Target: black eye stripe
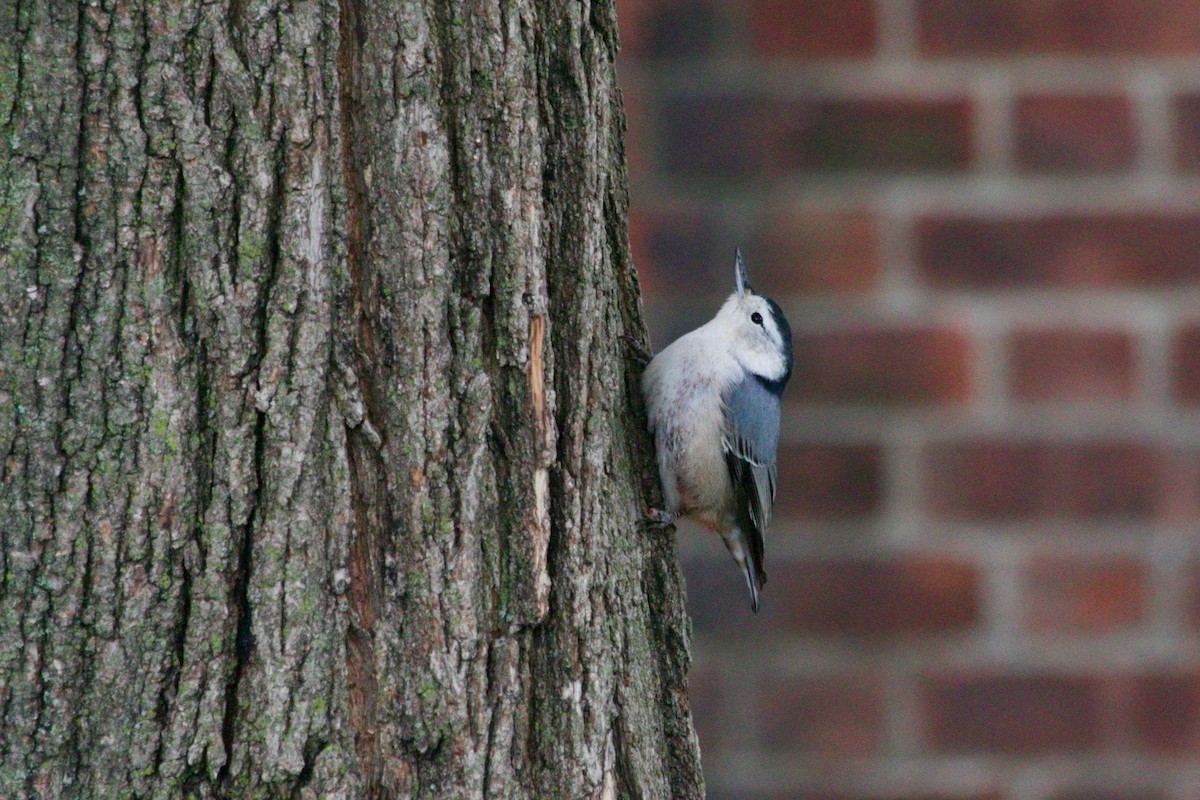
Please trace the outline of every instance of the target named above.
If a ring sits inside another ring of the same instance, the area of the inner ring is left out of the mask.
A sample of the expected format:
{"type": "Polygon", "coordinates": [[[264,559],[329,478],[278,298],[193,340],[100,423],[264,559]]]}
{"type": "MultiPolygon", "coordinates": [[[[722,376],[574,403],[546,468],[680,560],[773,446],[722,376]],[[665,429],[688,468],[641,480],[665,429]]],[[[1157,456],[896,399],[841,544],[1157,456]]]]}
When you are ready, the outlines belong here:
{"type": "Polygon", "coordinates": [[[763,319],[762,315],[758,312],[754,312],[751,316],[751,320],[754,324],[761,325],[763,324],[763,319]]]}

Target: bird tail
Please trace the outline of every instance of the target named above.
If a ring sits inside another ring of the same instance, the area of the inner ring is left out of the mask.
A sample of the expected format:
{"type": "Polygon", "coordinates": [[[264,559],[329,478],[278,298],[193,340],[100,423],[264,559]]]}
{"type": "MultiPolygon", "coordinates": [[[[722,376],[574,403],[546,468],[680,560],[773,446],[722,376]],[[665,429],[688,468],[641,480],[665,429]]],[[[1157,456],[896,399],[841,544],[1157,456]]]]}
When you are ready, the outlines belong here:
{"type": "Polygon", "coordinates": [[[745,558],[742,563],[744,570],[751,597],[751,607],[753,612],[757,614],[760,607],[759,593],[761,588],[761,584],[756,579],[755,571],[750,558],[745,558]]]}
{"type": "Polygon", "coordinates": [[[757,539],[758,544],[756,548],[753,541],[748,541],[745,535],[739,527],[735,527],[727,534],[723,535],[724,544],[743,570],[750,593],[752,612],[757,613],[760,607],[760,593],[763,585],[766,581],[766,575],[762,565],[762,555],[761,538],[757,539]]]}

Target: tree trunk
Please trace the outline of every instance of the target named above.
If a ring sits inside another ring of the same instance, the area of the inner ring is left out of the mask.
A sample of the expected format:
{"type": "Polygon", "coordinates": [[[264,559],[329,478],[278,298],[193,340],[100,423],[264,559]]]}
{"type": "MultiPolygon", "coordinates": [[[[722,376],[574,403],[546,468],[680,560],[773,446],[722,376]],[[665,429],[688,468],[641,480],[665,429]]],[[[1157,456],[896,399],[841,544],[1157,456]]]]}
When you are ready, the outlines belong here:
{"type": "Polygon", "coordinates": [[[640,533],[634,523],[656,492],[636,377],[620,336],[644,336],[625,232],[626,195],[613,4],[574,0],[242,1],[0,0],[0,526],[0,797],[381,797],[692,798],[703,793],[686,694],[688,625],[670,536],[640,533]]]}

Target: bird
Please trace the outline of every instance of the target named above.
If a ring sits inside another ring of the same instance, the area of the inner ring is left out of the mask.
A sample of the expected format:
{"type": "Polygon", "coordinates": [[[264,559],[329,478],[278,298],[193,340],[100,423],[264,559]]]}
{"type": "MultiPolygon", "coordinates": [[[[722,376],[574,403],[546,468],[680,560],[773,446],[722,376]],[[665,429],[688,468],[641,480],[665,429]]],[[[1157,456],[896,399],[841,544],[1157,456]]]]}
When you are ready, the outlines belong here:
{"type": "Polygon", "coordinates": [[[791,328],[778,303],[753,291],[739,247],[734,256],[735,289],[710,321],[674,341],[650,360],[642,375],[642,387],[666,509],[649,509],[646,524],[668,526],[685,516],[720,534],[725,545],[746,577],[753,612],[758,613],[762,588],[767,579],[764,567],[764,537],[770,522],[776,490],[776,450],[780,427],[781,397],[791,375],[794,363],[791,328]]]}

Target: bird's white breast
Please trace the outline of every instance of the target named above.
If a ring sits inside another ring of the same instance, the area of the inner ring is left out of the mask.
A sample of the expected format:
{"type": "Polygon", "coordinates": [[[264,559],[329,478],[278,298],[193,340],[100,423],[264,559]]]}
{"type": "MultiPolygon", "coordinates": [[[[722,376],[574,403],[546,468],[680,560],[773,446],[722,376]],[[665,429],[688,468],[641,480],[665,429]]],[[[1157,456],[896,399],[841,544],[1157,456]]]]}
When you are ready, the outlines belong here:
{"type": "Polygon", "coordinates": [[[658,354],[647,368],[643,382],[651,429],[655,435],[657,457],[669,512],[693,514],[704,523],[720,530],[727,528],[732,491],[722,451],[723,416],[722,395],[742,374],[742,368],[706,325],[682,337],[658,354]]]}

